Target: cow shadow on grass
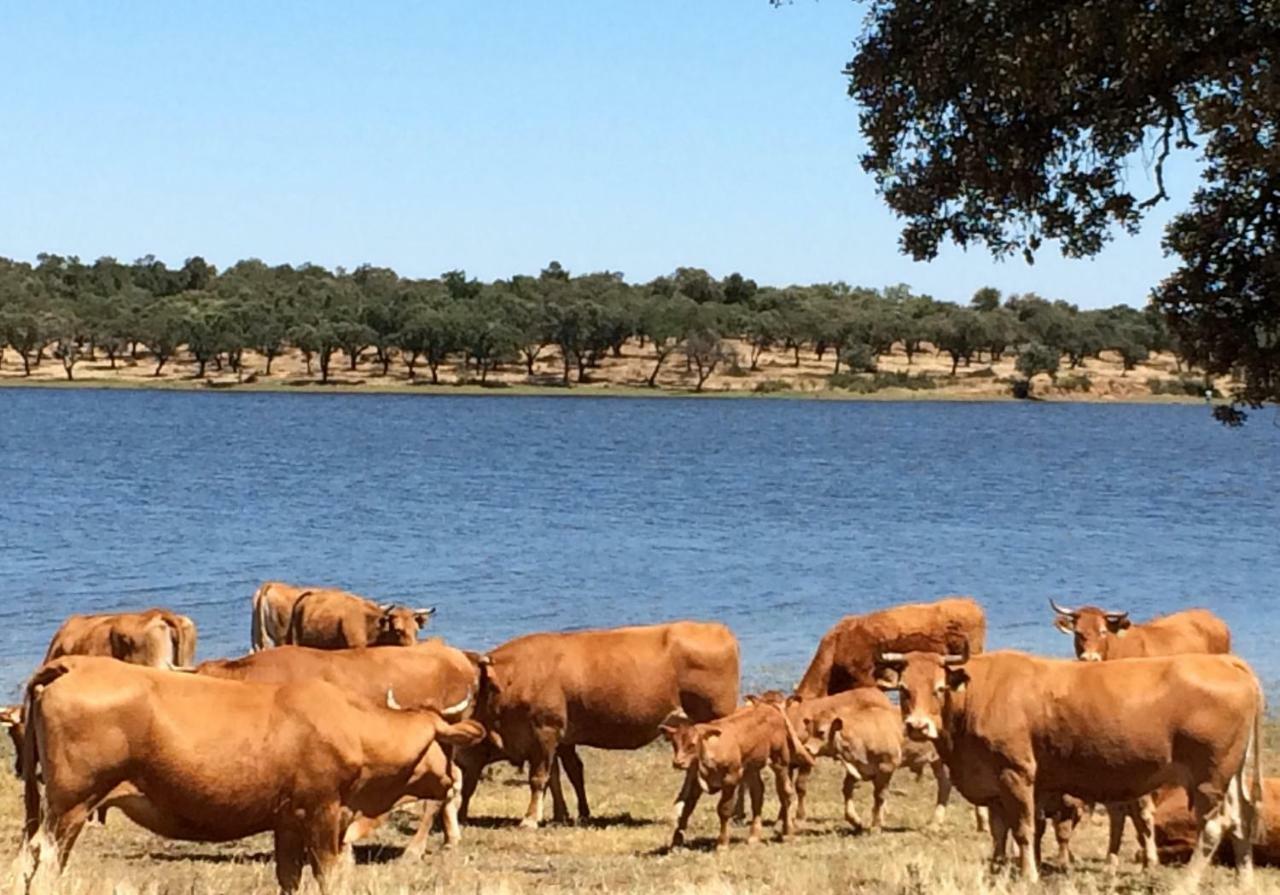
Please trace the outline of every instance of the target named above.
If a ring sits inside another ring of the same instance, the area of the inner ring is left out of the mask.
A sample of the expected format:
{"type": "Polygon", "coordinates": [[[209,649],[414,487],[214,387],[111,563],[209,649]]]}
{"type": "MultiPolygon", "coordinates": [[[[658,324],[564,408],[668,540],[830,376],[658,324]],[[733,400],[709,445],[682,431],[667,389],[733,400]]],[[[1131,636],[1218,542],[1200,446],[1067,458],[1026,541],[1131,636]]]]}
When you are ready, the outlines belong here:
{"type": "Polygon", "coordinates": [[[380,865],[390,863],[399,859],[405,854],[405,847],[392,845],[371,843],[367,844],[354,844],[353,849],[356,865],[380,865]]]}
{"type": "Polygon", "coordinates": [[[241,852],[215,851],[203,852],[141,851],[133,854],[123,855],[127,860],[140,860],[144,859],[162,863],[182,863],[186,862],[216,864],[246,864],[269,863],[274,861],[274,854],[270,852],[241,852]]]}
{"type": "Polygon", "coordinates": [[[549,825],[559,827],[574,827],[586,829],[621,828],[646,828],[660,825],[658,820],[637,817],[628,812],[609,815],[598,815],[583,819],[577,819],[565,822],[553,822],[549,825]]]}

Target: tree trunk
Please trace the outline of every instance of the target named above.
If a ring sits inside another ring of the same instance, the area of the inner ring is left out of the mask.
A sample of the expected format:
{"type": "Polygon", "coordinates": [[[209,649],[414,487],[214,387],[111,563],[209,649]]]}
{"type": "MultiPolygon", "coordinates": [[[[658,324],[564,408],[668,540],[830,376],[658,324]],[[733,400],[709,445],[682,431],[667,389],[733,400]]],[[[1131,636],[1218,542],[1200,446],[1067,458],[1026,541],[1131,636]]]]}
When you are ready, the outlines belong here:
{"type": "Polygon", "coordinates": [[[202,357],[197,358],[198,368],[195,378],[203,378],[205,374],[205,370],[207,361],[202,357]]]}
{"type": "Polygon", "coordinates": [[[793,346],[794,358],[794,366],[798,368],[800,365],[800,345],[796,344],[798,345],[793,346]]]}
{"type": "Polygon", "coordinates": [[[569,353],[562,349],[562,354],[563,376],[562,381],[564,386],[570,386],[571,363],[569,353]]]}
{"type": "Polygon", "coordinates": [[[167,360],[167,356],[153,352],[153,353],[157,360],[157,365],[152,375],[156,377],[160,375],[161,371],[167,360]]]}
{"type": "Polygon", "coordinates": [[[263,353],[266,361],[265,368],[265,375],[270,376],[271,374],[271,367],[274,357],[274,352],[268,351],[263,353]]]}
{"type": "Polygon", "coordinates": [[[24,372],[24,376],[30,376],[31,370],[30,356],[28,351],[19,351],[23,362],[24,372]]]}
{"type": "Polygon", "coordinates": [[[952,361],[951,376],[955,377],[959,361],[959,354],[952,354],[952,361]]]}
{"type": "Polygon", "coordinates": [[[666,355],[659,353],[657,356],[657,360],[647,381],[648,386],[651,388],[657,387],[656,380],[660,370],[665,360],[666,355]]]}
{"type": "Polygon", "coordinates": [[[438,374],[438,370],[440,362],[439,360],[434,361],[428,360],[428,363],[431,374],[432,385],[439,384],[438,374]]]}

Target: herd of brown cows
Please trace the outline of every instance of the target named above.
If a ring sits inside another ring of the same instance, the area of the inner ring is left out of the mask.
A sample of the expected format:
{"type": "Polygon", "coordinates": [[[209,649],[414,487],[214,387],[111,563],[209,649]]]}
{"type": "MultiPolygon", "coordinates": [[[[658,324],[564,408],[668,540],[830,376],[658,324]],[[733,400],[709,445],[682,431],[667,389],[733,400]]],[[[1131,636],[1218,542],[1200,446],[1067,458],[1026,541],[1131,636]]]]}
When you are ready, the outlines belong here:
{"type": "Polygon", "coordinates": [[[861,781],[874,789],[870,831],[880,830],[890,780],[898,768],[933,769],[938,781],[937,822],[954,787],[978,809],[977,822],[991,829],[994,861],[1003,861],[1012,838],[1024,877],[1038,879],[1041,833],[1052,824],[1062,861],[1069,861],[1071,832],[1092,804],[1105,805],[1112,818],[1111,860],[1118,855],[1125,819],[1133,819],[1146,860],[1186,860],[1191,888],[1225,836],[1243,878],[1252,873],[1253,859],[1280,860],[1280,836],[1262,823],[1269,799],[1280,809],[1280,782],[1261,778],[1262,689],[1249,667],[1231,654],[1228,627],[1208,611],[1194,610],[1135,625],[1126,614],[1053,605],[1057,626],[1075,638],[1077,662],[986,650],[986,616],[971,598],[950,598],[843,618],[823,637],[795,693],[770,692],[740,700],[740,645],[725,625],[690,621],[602,630],[530,634],[481,654],[417,638],[433,611],[375,603],[345,591],[268,582],[252,598],[252,654],[193,666],[196,634],[191,620],[166,610],[71,618],[59,629],[21,704],[0,714],[13,739],[24,792],[25,822],[19,869],[26,889],[60,872],[86,821],[113,808],[162,837],[221,842],[270,831],[281,890],[296,891],[306,865],[325,891],[354,841],[367,834],[398,804],[422,801],[423,821],[405,854],[422,855],[436,816],[442,817],[445,845],[453,845],[484,765],[499,760],[528,765],[530,802],[521,826],[538,827],[549,787],[555,820],[569,820],[559,776],[568,775],[582,819],[590,816],[579,746],[634,750],[666,736],[681,775],[670,845],[679,847],[701,794],[718,793],[719,848],[729,845],[732,817],[750,801],[750,841],[763,833],[764,770],[771,770],[780,805],[778,833],[785,840],[802,820],[810,772],[820,758],[841,763],[846,820],[862,828],[852,797],[861,781]]]}

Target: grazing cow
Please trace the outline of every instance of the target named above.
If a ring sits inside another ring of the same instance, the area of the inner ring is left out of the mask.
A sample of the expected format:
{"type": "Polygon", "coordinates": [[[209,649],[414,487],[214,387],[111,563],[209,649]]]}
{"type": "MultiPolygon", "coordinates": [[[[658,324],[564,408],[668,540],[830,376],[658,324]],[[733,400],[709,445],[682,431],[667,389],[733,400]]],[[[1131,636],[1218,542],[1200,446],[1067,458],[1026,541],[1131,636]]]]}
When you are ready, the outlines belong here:
{"type": "MultiPolygon", "coordinates": [[[[1155,796],[1155,837],[1162,861],[1169,863],[1186,863],[1194,853],[1197,840],[1195,819],[1187,793],[1182,787],[1171,786],[1160,789],[1155,796]]],[[[1280,778],[1270,777],[1264,779],[1262,816],[1266,833],[1254,844],[1253,857],[1255,865],[1280,867],[1280,825],[1270,821],[1280,815],[1280,778]]]]}
{"type": "Polygon", "coordinates": [[[1055,626],[1061,631],[1074,637],[1074,647],[1077,658],[1087,661],[1164,656],[1192,653],[1207,654],[1227,654],[1231,648],[1231,635],[1226,623],[1210,611],[1203,609],[1186,610],[1136,625],[1129,621],[1129,612],[1110,612],[1091,606],[1074,609],[1063,607],[1050,599],[1050,604],[1056,614],[1055,626]]]}
{"type": "Polygon", "coordinates": [[[70,616],[59,628],[52,639],[45,657],[45,662],[65,656],[86,655],[112,657],[128,663],[160,668],[187,667],[193,662],[198,634],[192,619],[161,608],[153,608],[141,612],[70,616]]]}
{"type": "MultiPolygon", "coordinates": [[[[844,617],[824,635],[814,657],[795,691],[797,697],[812,699],[859,687],[875,687],[875,657],[881,652],[935,651],[945,653],[967,648],[970,654],[980,654],[985,648],[986,622],[984,613],[978,602],[966,597],[949,597],[931,603],[902,605],[866,614],[844,617]]],[[[945,763],[939,760],[930,763],[938,783],[937,804],[932,822],[939,823],[944,819],[951,788],[945,763]]],[[[985,829],[985,811],[979,808],[975,813],[978,830],[985,829]]]]}
{"type": "Polygon", "coordinates": [[[369,600],[339,591],[318,590],[303,592],[294,603],[285,638],[287,644],[325,649],[336,649],[390,645],[409,646],[416,642],[420,631],[435,612],[434,608],[413,609],[393,604],[376,604],[369,600]]]}
{"type": "Polygon", "coordinates": [[[883,687],[898,690],[908,736],[933,741],[951,770],[953,782],[972,803],[990,805],[994,860],[1003,862],[1007,833],[1011,831],[1019,849],[1024,877],[1034,882],[1039,876],[1034,843],[1038,798],[1063,792],[1094,803],[1132,802],[1168,782],[1183,781],[1193,793],[1199,848],[1187,874],[1189,889],[1195,889],[1207,859],[1227,832],[1240,859],[1242,877],[1251,877],[1250,847],[1256,830],[1256,808],[1260,806],[1260,726],[1263,710],[1262,689],[1250,668],[1235,656],[1191,655],[1126,660],[1107,664],[1044,659],[1010,651],[974,657],[916,653],[880,656],[876,671],[883,687]],[[1253,751],[1254,792],[1244,791],[1245,762],[1253,751]]]}
{"type": "Polygon", "coordinates": [[[26,701],[28,725],[24,741],[25,828],[20,866],[29,889],[41,869],[60,872],[91,810],[115,806],[141,826],[164,837],[219,843],[265,832],[275,833],[276,876],[284,893],[296,892],[306,860],[324,893],[331,890],[331,874],[345,846],[348,830],[362,819],[385,815],[403,797],[446,799],[458,784],[440,744],[466,745],[483,738],[483,728],[473,720],[451,725],[433,711],[409,712],[371,705],[323,681],[261,684],[166,673],[95,657],[66,657],[42,667],[29,682],[26,701]]]}
{"type": "Polygon", "coordinates": [[[669,718],[660,730],[672,743],[675,753],[673,764],[677,769],[687,769],[686,780],[677,799],[676,821],[671,843],[672,849],[683,845],[688,822],[701,792],[721,794],[717,809],[721,824],[716,849],[723,849],[730,843],[729,826],[734,813],[738,787],[744,785],[751,801],[752,816],[748,842],[757,842],[761,837],[764,784],[761,774],[766,767],[772,769],[780,804],[780,838],[785,839],[793,833],[793,786],[790,773],[793,767],[812,768],[813,760],[781,705],[771,700],[754,702],[725,717],[709,722],[696,724],[683,717],[669,718]],[[696,779],[696,787],[690,788],[687,782],[690,777],[696,779]]]}
{"type": "MultiPolygon", "coordinates": [[[[684,621],[649,626],[527,635],[508,642],[489,653],[476,717],[490,729],[490,747],[461,752],[458,759],[464,770],[463,812],[485,764],[502,756],[516,764],[528,761],[531,800],[521,826],[535,829],[542,820],[544,792],[558,757],[577,794],[579,818],[590,817],[581,764],[575,746],[635,750],[657,739],[660,726],[673,711],[682,710],[694,721],[707,721],[734,711],[739,693],[739,650],[737,640],[722,624],[684,621]]],[[[553,786],[555,819],[567,820],[567,807],[553,786]]],[[[691,773],[686,780],[686,789],[698,786],[691,773]]]]}
{"type": "MultiPolygon", "coordinates": [[[[870,781],[873,786],[873,809],[870,830],[877,833],[882,827],[885,797],[894,772],[902,764],[904,739],[900,712],[878,688],[859,688],[834,695],[806,700],[794,696],[785,703],[787,716],[810,756],[835,758],[845,769],[843,788],[845,819],[857,830],[864,828],[853,802],[858,781],[870,781]]],[[[796,818],[802,819],[812,764],[795,768],[796,818]]]]}
{"type": "MultiPolygon", "coordinates": [[[[480,682],[480,666],[475,658],[436,639],[405,647],[384,647],[341,650],[323,650],[293,646],[282,646],[254,653],[238,659],[206,661],[195,669],[196,675],[262,683],[280,683],[316,679],[331,683],[349,695],[374,704],[382,704],[389,689],[394,692],[399,705],[408,710],[433,709],[450,722],[470,717],[480,682]]],[[[427,840],[440,803],[428,802],[424,807],[422,823],[404,853],[407,858],[425,855],[427,840]]],[[[453,844],[457,829],[445,825],[446,846],[453,844]]]]}

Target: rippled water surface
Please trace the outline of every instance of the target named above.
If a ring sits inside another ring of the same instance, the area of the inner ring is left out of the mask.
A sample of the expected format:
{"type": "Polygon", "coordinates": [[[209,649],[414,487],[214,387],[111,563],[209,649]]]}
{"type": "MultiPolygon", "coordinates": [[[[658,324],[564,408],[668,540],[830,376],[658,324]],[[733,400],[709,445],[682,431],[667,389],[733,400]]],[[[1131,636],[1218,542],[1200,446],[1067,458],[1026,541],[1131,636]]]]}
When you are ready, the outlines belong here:
{"type": "Polygon", "coordinates": [[[974,594],[990,614],[990,643],[1067,656],[1069,639],[1054,630],[1046,598],[1104,603],[1144,617],[1194,604],[1212,607],[1231,623],[1238,648],[1277,692],[1280,671],[1280,435],[1268,410],[1242,431],[1224,431],[1202,407],[717,400],[238,394],[0,389],[0,479],[5,509],[0,521],[0,684],[10,691],[38,660],[58,622],[69,613],[169,605],[193,615],[201,631],[200,656],[239,654],[248,648],[250,594],[263,579],[335,584],[376,597],[438,604],[436,631],[459,645],[485,649],[521,632],[697,617],[724,620],[739,634],[748,684],[795,682],[822,632],[843,614],[950,593],[974,594]]]}

